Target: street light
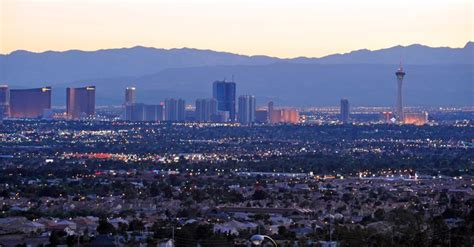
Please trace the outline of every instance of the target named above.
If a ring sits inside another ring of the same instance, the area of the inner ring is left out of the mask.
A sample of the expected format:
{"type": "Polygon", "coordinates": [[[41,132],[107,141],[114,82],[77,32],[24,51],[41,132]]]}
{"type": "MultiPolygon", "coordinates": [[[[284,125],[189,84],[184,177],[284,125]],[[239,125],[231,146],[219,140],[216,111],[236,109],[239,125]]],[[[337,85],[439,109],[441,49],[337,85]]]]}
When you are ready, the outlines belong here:
{"type": "Polygon", "coordinates": [[[254,245],[259,246],[263,243],[265,239],[270,240],[275,247],[278,247],[278,244],[270,237],[266,235],[262,235],[258,234],[257,235],[253,235],[250,239],[251,243],[254,245]]]}

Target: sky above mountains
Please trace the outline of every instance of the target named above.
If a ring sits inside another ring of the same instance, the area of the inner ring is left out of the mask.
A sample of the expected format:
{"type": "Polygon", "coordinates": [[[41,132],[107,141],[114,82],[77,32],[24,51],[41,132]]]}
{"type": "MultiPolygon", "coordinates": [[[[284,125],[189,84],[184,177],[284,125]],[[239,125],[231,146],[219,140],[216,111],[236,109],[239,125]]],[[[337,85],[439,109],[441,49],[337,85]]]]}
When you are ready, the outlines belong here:
{"type": "Polygon", "coordinates": [[[453,0],[449,1],[437,0],[389,0],[385,1],[367,0],[354,1],[350,0],[203,0],[66,0],[0,0],[0,53],[4,54],[21,49],[39,52],[49,50],[67,50],[71,49],[90,50],[109,48],[131,47],[137,45],[167,48],[191,47],[224,51],[249,55],[267,55],[285,58],[302,56],[319,57],[331,54],[348,52],[362,47],[373,50],[392,46],[396,44],[406,45],[417,43],[433,46],[463,47],[468,40],[474,40],[474,3],[470,0],[453,0]]]}

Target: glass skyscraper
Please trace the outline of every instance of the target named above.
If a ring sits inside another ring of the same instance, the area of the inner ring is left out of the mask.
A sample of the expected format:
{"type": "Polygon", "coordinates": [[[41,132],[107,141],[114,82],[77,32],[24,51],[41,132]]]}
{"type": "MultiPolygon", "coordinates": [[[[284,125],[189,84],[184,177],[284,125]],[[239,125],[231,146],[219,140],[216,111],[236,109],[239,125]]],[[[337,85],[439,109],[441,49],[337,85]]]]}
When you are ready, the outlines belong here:
{"type": "Polygon", "coordinates": [[[349,121],[350,110],[349,105],[349,101],[346,99],[341,99],[340,104],[340,120],[344,123],[348,123],[349,121]]]}
{"type": "Polygon", "coordinates": [[[15,118],[41,118],[45,110],[51,110],[51,87],[41,87],[43,88],[23,89],[10,89],[10,117],[15,118]]]}
{"type": "Polygon", "coordinates": [[[9,87],[6,85],[0,85],[0,120],[11,115],[9,114],[10,94],[9,87]]]}
{"type": "Polygon", "coordinates": [[[68,119],[79,119],[91,117],[95,116],[95,90],[96,90],[95,86],[85,86],[87,87],[75,88],[67,88],[66,91],[66,110],[68,119]]]}
{"type": "Polygon", "coordinates": [[[217,100],[217,105],[218,111],[226,111],[229,113],[229,117],[230,121],[235,121],[236,117],[236,82],[216,81],[213,84],[213,98],[217,100]]]}

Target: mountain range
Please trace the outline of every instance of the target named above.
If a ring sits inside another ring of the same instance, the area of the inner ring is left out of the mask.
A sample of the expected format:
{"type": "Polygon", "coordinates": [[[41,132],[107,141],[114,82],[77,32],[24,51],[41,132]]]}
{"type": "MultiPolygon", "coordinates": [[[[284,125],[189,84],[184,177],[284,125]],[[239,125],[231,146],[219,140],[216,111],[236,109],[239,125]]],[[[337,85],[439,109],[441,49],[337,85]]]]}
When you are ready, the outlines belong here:
{"type": "Polygon", "coordinates": [[[123,91],[126,86],[136,86],[138,100],[147,103],[158,103],[168,97],[181,97],[192,103],[195,98],[211,97],[211,85],[214,80],[233,79],[238,83],[238,94],[252,94],[257,96],[257,104],[261,105],[270,99],[281,105],[305,106],[318,105],[337,105],[340,98],[348,98],[352,105],[372,105],[389,106],[394,104],[396,85],[394,72],[398,68],[398,64],[402,59],[404,69],[407,73],[404,82],[404,96],[407,105],[436,105],[473,106],[474,62],[474,42],[469,42],[462,48],[439,47],[435,48],[421,45],[397,46],[385,49],[371,51],[365,49],[343,54],[336,54],[318,58],[299,57],[288,59],[266,56],[248,56],[230,53],[186,48],[176,49],[162,49],[142,47],[88,51],[71,50],[62,52],[49,51],[40,53],[19,50],[8,54],[0,55],[0,81],[14,88],[53,86],[53,104],[64,105],[65,88],[70,86],[97,85],[97,104],[120,104],[123,100],[123,91]]]}

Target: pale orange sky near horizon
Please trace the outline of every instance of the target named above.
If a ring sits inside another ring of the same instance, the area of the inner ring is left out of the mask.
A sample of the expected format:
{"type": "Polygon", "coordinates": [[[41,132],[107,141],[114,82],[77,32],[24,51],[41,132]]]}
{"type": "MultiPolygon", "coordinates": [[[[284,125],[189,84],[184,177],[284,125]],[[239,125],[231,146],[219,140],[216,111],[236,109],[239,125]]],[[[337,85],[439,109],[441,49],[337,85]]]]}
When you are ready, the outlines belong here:
{"type": "Polygon", "coordinates": [[[177,48],[186,47],[230,52],[249,55],[265,55],[283,57],[294,57],[301,56],[316,57],[366,48],[371,50],[416,43],[433,46],[463,47],[467,41],[474,40],[474,0],[389,0],[385,1],[369,0],[208,0],[12,0],[0,0],[0,53],[5,54],[19,49],[40,52],[50,50],[62,51],[71,49],[90,50],[131,47],[138,45],[161,48],[177,48]]]}

